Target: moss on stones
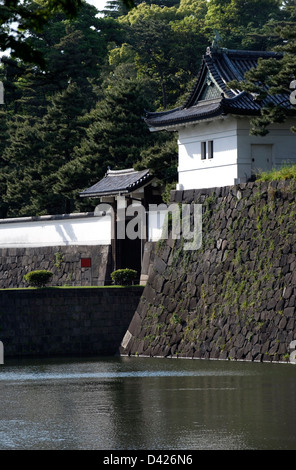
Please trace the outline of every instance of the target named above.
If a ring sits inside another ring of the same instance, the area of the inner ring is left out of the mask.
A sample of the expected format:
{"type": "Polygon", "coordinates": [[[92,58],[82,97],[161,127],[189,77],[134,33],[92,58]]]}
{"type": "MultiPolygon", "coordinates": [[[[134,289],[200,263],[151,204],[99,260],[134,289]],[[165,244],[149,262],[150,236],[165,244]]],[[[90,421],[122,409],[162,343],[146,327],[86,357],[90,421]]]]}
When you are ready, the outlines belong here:
{"type": "MultiPolygon", "coordinates": [[[[188,251],[183,250],[184,239],[162,241],[157,250],[153,273],[149,278],[143,296],[149,303],[149,309],[141,312],[142,326],[134,337],[143,344],[142,355],[163,355],[210,358],[276,361],[286,360],[289,344],[296,336],[294,328],[296,284],[296,247],[295,226],[296,204],[296,180],[288,181],[253,183],[232,187],[190,192],[190,197],[184,190],[183,201],[203,204],[203,241],[200,250],[188,251]]],[[[128,345],[124,353],[135,354],[134,348],[128,345]]],[[[176,202],[181,198],[175,193],[176,202]]]]}

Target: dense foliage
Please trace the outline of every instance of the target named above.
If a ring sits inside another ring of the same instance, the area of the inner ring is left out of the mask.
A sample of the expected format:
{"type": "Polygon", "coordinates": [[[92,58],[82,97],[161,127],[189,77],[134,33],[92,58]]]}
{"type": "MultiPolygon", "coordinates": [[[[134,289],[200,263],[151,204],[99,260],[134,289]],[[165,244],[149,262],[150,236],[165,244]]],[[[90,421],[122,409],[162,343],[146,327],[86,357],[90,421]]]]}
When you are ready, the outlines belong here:
{"type": "MultiPolygon", "coordinates": [[[[260,64],[256,76],[249,76],[248,87],[258,87],[258,80],[270,78],[273,92],[280,87],[287,88],[296,68],[295,52],[296,8],[292,0],[157,0],[151,1],[109,0],[104,11],[100,12],[92,5],[74,0],[37,0],[3,0],[0,9],[0,46],[2,53],[1,79],[5,89],[5,104],[0,105],[0,218],[72,212],[92,209],[96,202],[79,197],[79,192],[103,178],[108,166],[114,169],[149,167],[164,188],[177,179],[177,143],[175,134],[167,132],[151,133],[143,121],[145,110],[171,109],[183,103],[194,82],[200,66],[200,59],[216,33],[220,47],[260,50],[277,48],[287,51],[279,66],[260,64]],[[12,29],[16,19],[20,24],[14,35],[12,29]],[[5,50],[7,44],[11,50],[5,50]]],[[[265,112],[263,125],[267,127],[273,116],[265,112]]],[[[254,126],[263,127],[260,119],[254,126]]]]}

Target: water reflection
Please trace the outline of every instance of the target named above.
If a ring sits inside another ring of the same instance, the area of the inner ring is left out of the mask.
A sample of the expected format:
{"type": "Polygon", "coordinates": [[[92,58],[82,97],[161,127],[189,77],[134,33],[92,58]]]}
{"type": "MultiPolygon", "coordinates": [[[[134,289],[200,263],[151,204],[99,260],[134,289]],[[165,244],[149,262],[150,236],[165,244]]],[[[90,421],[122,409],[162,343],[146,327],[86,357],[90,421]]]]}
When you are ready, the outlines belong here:
{"type": "Polygon", "coordinates": [[[296,439],[294,432],[296,413],[296,369],[294,365],[214,361],[135,358],[80,359],[9,361],[0,368],[0,449],[149,449],[182,450],[205,449],[296,449],[296,439]]]}

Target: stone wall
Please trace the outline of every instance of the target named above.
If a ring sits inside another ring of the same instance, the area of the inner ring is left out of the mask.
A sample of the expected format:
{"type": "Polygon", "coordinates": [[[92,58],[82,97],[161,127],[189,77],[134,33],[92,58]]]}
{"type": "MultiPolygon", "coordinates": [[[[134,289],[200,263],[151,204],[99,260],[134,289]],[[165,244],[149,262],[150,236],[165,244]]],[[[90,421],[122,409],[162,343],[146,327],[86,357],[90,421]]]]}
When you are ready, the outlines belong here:
{"type": "Polygon", "coordinates": [[[160,356],[261,361],[285,361],[289,359],[291,341],[296,339],[296,235],[295,227],[296,213],[296,181],[292,180],[267,183],[250,183],[229,187],[200,190],[177,191],[172,193],[172,202],[196,204],[202,204],[203,210],[202,246],[199,250],[187,251],[183,249],[184,239],[174,240],[170,237],[158,243],[152,268],[140,302],[122,343],[121,354],[152,356],[160,356]]]}
{"type": "Polygon", "coordinates": [[[138,304],[143,288],[137,286],[133,287],[115,288],[110,287],[96,288],[54,288],[34,289],[0,290],[0,339],[4,345],[4,358],[20,356],[75,356],[92,355],[96,356],[111,355],[118,353],[122,338],[129,324],[138,304]]]}
{"type": "Polygon", "coordinates": [[[0,288],[9,288],[26,287],[27,285],[23,280],[23,275],[33,270],[46,269],[54,273],[50,285],[57,286],[67,285],[71,286],[92,285],[103,285],[111,283],[111,245],[81,246],[73,246],[56,246],[25,248],[0,248],[0,288]],[[81,267],[81,259],[90,259],[91,267],[81,267]]]}

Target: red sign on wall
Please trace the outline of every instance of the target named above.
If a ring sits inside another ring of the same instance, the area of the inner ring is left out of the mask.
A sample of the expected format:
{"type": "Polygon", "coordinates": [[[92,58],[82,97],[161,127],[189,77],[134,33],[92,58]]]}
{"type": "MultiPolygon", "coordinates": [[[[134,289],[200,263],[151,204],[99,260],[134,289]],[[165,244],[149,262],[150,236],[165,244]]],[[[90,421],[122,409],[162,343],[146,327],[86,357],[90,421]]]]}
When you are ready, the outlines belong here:
{"type": "Polygon", "coordinates": [[[84,268],[91,267],[91,258],[81,258],[81,268],[84,268]]]}

